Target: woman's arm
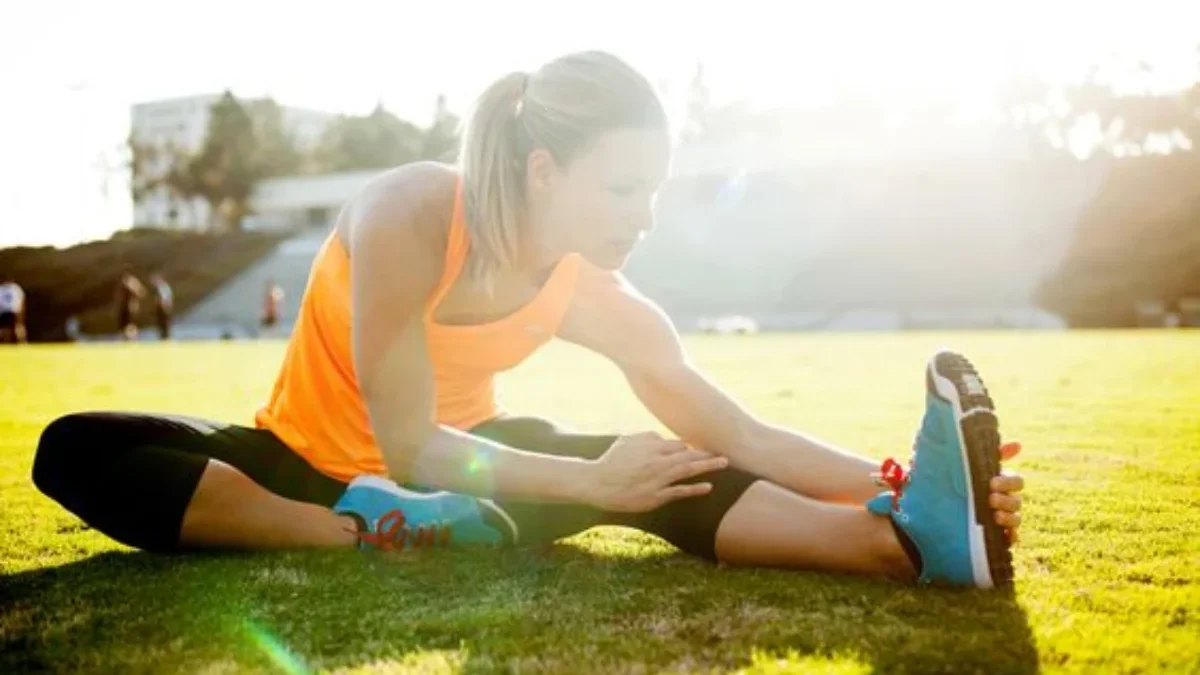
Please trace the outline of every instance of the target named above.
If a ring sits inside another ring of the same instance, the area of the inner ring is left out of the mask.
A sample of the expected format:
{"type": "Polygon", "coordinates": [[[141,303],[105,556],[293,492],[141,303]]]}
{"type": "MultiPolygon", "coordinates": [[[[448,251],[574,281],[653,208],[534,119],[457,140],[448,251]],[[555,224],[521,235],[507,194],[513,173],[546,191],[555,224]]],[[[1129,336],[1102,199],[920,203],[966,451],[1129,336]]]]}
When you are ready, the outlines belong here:
{"type": "Polygon", "coordinates": [[[434,385],[423,325],[423,308],[442,275],[447,223],[452,212],[456,175],[441,165],[423,163],[402,167],[381,178],[343,212],[339,230],[348,237],[351,263],[353,354],[355,369],[376,439],[392,477],[399,482],[414,482],[477,495],[585,503],[611,510],[647,510],[670,500],[698,493],[698,489],[671,488],[668,476],[691,476],[710,470],[715,458],[658,439],[624,439],[598,461],[542,455],[515,449],[435,423],[434,385]]]}
{"type": "MultiPolygon", "coordinates": [[[[871,476],[879,464],[802,433],[758,419],[688,362],[676,331],[666,314],[616,273],[584,266],[573,306],[571,305],[559,336],[597,352],[614,362],[622,370],[636,395],[656,418],[687,443],[729,457],[734,465],[800,493],[820,500],[860,504],[880,491],[871,476]]],[[[1020,492],[1024,483],[1019,476],[1007,475],[993,479],[993,492],[1020,492]]],[[[1020,505],[1004,497],[992,506],[1015,511],[1020,505]]]]}
{"type": "Polygon", "coordinates": [[[597,352],[616,364],[622,371],[636,396],[658,420],[690,445],[729,457],[734,465],[803,494],[828,500],[859,501],[879,492],[869,474],[879,465],[804,435],[763,422],[692,365],[687,358],[673,325],[662,309],[641,294],[619,274],[584,266],[574,302],[560,331],[560,337],[597,352]]]}

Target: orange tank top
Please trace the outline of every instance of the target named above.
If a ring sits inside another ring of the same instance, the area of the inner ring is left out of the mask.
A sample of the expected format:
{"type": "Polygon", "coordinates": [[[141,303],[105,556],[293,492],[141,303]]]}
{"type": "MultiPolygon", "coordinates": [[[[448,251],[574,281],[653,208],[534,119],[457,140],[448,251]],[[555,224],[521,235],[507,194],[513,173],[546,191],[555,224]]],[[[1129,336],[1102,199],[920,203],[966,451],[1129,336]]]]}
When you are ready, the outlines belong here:
{"type": "MultiPolygon", "coordinates": [[[[362,473],[386,475],[387,469],[371,429],[367,409],[359,389],[352,361],[350,263],[348,254],[335,230],[325,241],[314,261],[285,357],[267,404],[256,413],[256,425],[272,432],[317,469],[345,482],[362,473]]],[[[436,422],[465,431],[501,413],[494,391],[494,374],[518,365],[555,335],[575,290],[582,258],[575,254],[561,260],[533,300],[505,318],[482,325],[439,325],[434,319],[434,311],[461,273],[469,247],[459,180],[440,282],[424,306],[423,319],[435,384],[436,422]]]]}

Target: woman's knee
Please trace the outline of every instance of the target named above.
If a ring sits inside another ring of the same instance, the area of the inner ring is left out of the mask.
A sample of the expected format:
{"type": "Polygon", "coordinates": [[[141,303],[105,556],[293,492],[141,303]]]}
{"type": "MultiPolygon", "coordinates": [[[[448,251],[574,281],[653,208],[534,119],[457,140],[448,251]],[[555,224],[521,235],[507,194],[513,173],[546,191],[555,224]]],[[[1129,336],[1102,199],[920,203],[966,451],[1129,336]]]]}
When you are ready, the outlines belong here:
{"type": "Polygon", "coordinates": [[[32,477],[35,486],[46,495],[53,497],[57,496],[72,483],[75,476],[87,472],[80,462],[82,454],[76,450],[86,443],[95,444],[94,434],[95,426],[93,416],[88,413],[76,413],[60,417],[49,424],[41,433],[33,462],[32,477]]]}
{"type": "Polygon", "coordinates": [[[712,490],[704,496],[684,498],[667,504],[650,512],[635,514],[616,514],[613,523],[637,528],[663,538],[685,552],[713,562],[719,561],[716,551],[717,533],[724,518],[750,487],[761,479],[756,476],[737,468],[729,468],[702,475],[684,482],[708,482],[712,484],[712,490]]]}
{"type": "Polygon", "coordinates": [[[501,417],[482,424],[471,430],[472,434],[491,440],[523,449],[530,450],[528,446],[543,444],[546,439],[552,438],[561,433],[558,427],[550,421],[534,417],[501,417]]]}

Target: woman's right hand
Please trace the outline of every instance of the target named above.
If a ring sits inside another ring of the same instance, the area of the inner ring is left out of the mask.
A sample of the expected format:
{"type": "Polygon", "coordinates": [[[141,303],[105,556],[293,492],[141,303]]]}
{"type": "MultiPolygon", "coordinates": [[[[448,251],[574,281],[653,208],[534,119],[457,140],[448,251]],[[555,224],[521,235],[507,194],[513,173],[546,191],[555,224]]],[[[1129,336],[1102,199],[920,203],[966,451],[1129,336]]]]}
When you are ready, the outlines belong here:
{"type": "Polygon", "coordinates": [[[700,475],[725,468],[728,464],[727,458],[710,454],[690,447],[682,441],[665,439],[653,431],[627,436],[622,436],[595,462],[590,473],[590,483],[586,488],[587,502],[594,507],[611,512],[643,512],[652,510],[677,499],[704,495],[711,491],[712,485],[707,482],[675,484],[700,475]]]}

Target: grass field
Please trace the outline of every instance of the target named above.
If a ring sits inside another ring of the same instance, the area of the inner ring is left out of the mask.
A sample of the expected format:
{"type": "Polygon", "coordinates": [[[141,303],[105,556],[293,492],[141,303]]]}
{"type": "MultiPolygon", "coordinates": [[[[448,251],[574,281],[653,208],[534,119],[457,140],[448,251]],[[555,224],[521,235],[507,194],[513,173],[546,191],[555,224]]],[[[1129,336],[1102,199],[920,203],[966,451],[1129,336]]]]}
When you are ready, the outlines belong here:
{"type": "MultiPolygon", "coordinates": [[[[131,551],[95,532],[32,488],[28,476],[39,430],[58,414],[79,409],[137,409],[183,412],[245,424],[270,387],[283,345],[247,344],[27,347],[0,352],[0,671],[119,672],[689,672],[1200,672],[1200,333],[1095,333],[1065,334],[953,334],[765,336],[689,339],[689,350],[704,369],[759,414],[877,457],[905,458],[922,406],[923,364],[939,344],[961,349],[979,366],[996,399],[1005,438],[1023,440],[1025,453],[1013,466],[1028,478],[1023,545],[1017,549],[1015,593],[913,589],[886,581],[797,572],[717,568],[686,558],[650,536],[619,529],[597,529],[545,551],[372,555],[355,552],[167,557],[131,551]]],[[[631,431],[655,426],[610,366],[573,348],[556,345],[501,381],[509,408],[558,418],[586,430],[631,431]]]]}

